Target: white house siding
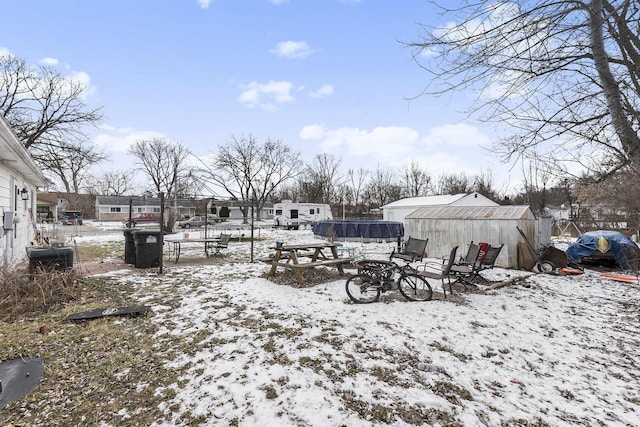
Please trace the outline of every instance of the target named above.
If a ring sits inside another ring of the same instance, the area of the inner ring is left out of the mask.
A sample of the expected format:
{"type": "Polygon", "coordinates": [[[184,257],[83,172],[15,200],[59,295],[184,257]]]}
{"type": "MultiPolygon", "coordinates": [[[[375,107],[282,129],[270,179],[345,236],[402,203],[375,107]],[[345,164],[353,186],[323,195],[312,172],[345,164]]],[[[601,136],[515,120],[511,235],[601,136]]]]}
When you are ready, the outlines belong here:
{"type": "MultiPolygon", "coordinates": [[[[544,244],[549,242],[548,234],[545,239],[540,237],[539,230],[549,229],[547,225],[540,227],[538,221],[528,206],[460,207],[445,206],[423,208],[416,210],[405,218],[405,236],[411,236],[419,238],[429,238],[427,249],[429,256],[439,258],[447,256],[453,246],[459,246],[458,253],[465,255],[469,242],[486,242],[495,245],[505,244],[496,264],[513,267],[517,267],[517,243],[523,241],[516,227],[522,229],[533,245],[544,244]]],[[[550,221],[543,221],[544,225],[550,221]]]]}
{"type": "Polygon", "coordinates": [[[26,247],[31,245],[33,234],[30,218],[29,211],[33,197],[30,191],[30,199],[26,201],[22,200],[18,192],[23,188],[29,188],[30,186],[17,176],[16,172],[0,164],[0,203],[2,207],[2,220],[3,224],[2,231],[3,235],[0,250],[2,264],[7,265],[15,261],[19,261],[26,257],[26,247]],[[10,226],[14,229],[8,230],[4,229],[4,218],[13,214],[13,222],[10,226]]]}
{"type": "Polygon", "coordinates": [[[0,114],[0,205],[2,212],[0,219],[2,223],[2,237],[0,241],[0,263],[7,265],[26,259],[26,249],[34,243],[34,230],[31,220],[30,209],[35,219],[36,199],[36,186],[46,186],[46,179],[42,174],[13,132],[4,118],[0,114]],[[20,193],[23,189],[27,190],[28,200],[22,200],[20,193]],[[5,218],[9,218],[13,214],[13,221],[5,228],[5,218]]]}

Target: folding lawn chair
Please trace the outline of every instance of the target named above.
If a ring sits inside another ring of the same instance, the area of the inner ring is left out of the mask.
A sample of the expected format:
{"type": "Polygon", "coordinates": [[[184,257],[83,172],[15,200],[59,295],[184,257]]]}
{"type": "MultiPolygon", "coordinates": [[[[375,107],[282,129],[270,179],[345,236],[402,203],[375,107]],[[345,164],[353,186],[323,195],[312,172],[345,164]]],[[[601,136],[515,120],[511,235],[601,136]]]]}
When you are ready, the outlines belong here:
{"type": "Polygon", "coordinates": [[[462,283],[465,289],[469,286],[476,286],[477,281],[486,282],[486,279],[480,275],[481,272],[488,269],[493,269],[496,261],[504,245],[503,243],[499,246],[491,246],[490,244],[484,253],[480,252],[478,259],[473,266],[463,265],[457,265],[452,267],[452,275],[456,276],[456,281],[462,283]]]}
{"type": "Polygon", "coordinates": [[[402,251],[395,252],[395,249],[390,256],[390,261],[394,258],[398,258],[403,260],[407,263],[409,263],[417,261],[421,261],[424,255],[428,241],[428,239],[418,239],[411,237],[409,237],[402,251]]]}
{"type": "Polygon", "coordinates": [[[468,248],[466,255],[451,267],[451,275],[456,276],[455,282],[461,282],[466,290],[467,287],[467,280],[475,274],[476,274],[482,260],[486,252],[487,251],[482,251],[481,246],[471,241],[468,248]]]}
{"type": "Polygon", "coordinates": [[[444,296],[446,299],[446,285],[448,282],[450,294],[452,292],[451,271],[451,269],[454,264],[458,246],[454,246],[451,251],[448,260],[440,266],[436,267],[435,264],[422,264],[423,271],[418,271],[418,274],[427,278],[441,281],[444,296]],[[444,283],[446,279],[447,283],[444,283]]]}
{"type": "Polygon", "coordinates": [[[221,250],[223,249],[227,249],[230,241],[231,235],[229,234],[221,234],[220,236],[220,240],[216,242],[212,245],[212,249],[216,250],[215,251],[212,256],[221,256],[221,250]]]}

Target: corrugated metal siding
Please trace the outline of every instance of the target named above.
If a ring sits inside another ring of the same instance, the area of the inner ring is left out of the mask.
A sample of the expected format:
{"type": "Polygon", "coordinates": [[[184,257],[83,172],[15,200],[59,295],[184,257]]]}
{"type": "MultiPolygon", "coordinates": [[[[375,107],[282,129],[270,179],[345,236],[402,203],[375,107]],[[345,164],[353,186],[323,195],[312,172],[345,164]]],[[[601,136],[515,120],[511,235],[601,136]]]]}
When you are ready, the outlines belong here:
{"type": "Polygon", "coordinates": [[[459,254],[466,254],[467,247],[470,242],[487,242],[493,245],[505,244],[498,260],[498,264],[517,267],[517,245],[522,239],[516,227],[520,227],[534,245],[537,237],[537,222],[531,210],[526,206],[502,206],[498,207],[435,207],[423,208],[414,212],[405,219],[405,236],[412,236],[418,238],[429,238],[427,249],[429,256],[438,258],[447,256],[453,246],[459,246],[459,254]]]}
{"type": "Polygon", "coordinates": [[[416,210],[409,214],[406,218],[454,219],[536,219],[529,207],[519,205],[517,206],[444,206],[424,207],[416,210]]]}

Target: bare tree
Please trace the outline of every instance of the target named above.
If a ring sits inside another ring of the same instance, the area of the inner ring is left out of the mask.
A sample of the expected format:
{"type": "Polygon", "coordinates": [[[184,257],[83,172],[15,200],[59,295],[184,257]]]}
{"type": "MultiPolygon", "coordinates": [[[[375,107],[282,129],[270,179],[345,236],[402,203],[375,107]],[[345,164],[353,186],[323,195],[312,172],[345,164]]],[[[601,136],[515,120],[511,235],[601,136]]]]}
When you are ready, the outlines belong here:
{"type": "Polygon", "coordinates": [[[534,213],[539,214],[543,214],[547,205],[548,192],[551,185],[552,176],[550,172],[541,161],[534,160],[527,163],[527,170],[523,175],[525,202],[530,206],[534,213]]]}
{"type": "Polygon", "coordinates": [[[354,208],[357,214],[363,214],[363,197],[366,183],[369,173],[366,169],[361,168],[357,170],[350,169],[347,173],[347,180],[345,186],[349,189],[346,193],[350,195],[349,202],[354,208]]]}
{"type": "Polygon", "coordinates": [[[177,182],[174,194],[175,197],[188,198],[194,198],[205,193],[206,185],[196,171],[190,171],[183,174],[181,174],[177,182]]]}
{"type": "Polygon", "coordinates": [[[42,154],[39,158],[40,165],[50,174],[54,176],[64,186],[64,190],[68,193],[78,193],[87,187],[85,181],[89,174],[90,167],[108,158],[103,152],[96,151],[95,147],[80,143],[72,144],[62,143],[61,146],[64,155],[60,152],[60,148],[47,145],[39,147],[42,154]]]}
{"type": "Polygon", "coordinates": [[[493,175],[491,171],[482,171],[474,177],[473,184],[473,189],[480,194],[496,202],[499,202],[501,198],[499,193],[494,187],[494,179],[493,175]]]}
{"type": "Polygon", "coordinates": [[[372,174],[365,191],[366,195],[366,202],[369,208],[379,208],[393,201],[398,200],[402,197],[402,187],[398,184],[399,180],[394,171],[388,168],[382,168],[378,167],[372,174]]]}
{"type": "Polygon", "coordinates": [[[306,202],[317,203],[335,203],[339,198],[338,190],[340,183],[340,172],[341,160],[337,159],[332,155],[324,153],[315,156],[312,162],[307,166],[300,183],[303,196],[306,202]]]}
{"type": "Polygon", "coordinates": [[[436,193],[441,195],[448,194],[455,194],[470,193],[473,189],[472,179],[468,177],[465,173],[451,173],[449,174],[443,174],[439,177],[437,186],[436,193]]]}
{"type": "Polygon", "coordinates": [[[129,149],[129,153],[136,158],[135,163],[141,171],[145,173],[152,183],[153,189],[157,192],[164,192],[168,198],[173,196],[181,180],[188,172],[188,166],[187,161],[191,153],[183,143],[171,141],[163,138],[154,138],[149,140],[140,140],[135,142],[129,149]]]}
{"type": "Polygon", "coordinates": [[[268,140],[261,144],[253,137],[238,137],[232,136],[230,141],[220,146],[218,152],[213,155],[210,161],[202,163],[202,168],[199,172],[203,180],[220,188],[230,196],[235,199],[245,202],[240,208],[243,213],[244,220],[247,224],[250,202],[254,202],[257,209],[257,216],[260,220],[260,212],[265,203],[274,194],[278,187],[299,174],[302,168],[302,163],[299,152],[294,151],[282,142],[278,140],[268,140]]]}
{"type": "Polygon", "coordinates": [[[125,171],[111,171],[106,173],[89,183],[90,185],[86,188],[90,194],[112,196],[122,196],[130,194],[134,189],[134,172],[130,170],[125,171]]]}
{"type": "Polygon", "coordinates": [[[465,90],[477,91],[477,102],[467,111],[483,120],[511,124],[511,135],[503,135],[494,148],[506,161],[519,157],[542,157],[566,174],[566,162],[575,162],[602,175],[629,165],[640,168],[639,106],[640,84],[640,2],[627,0],[541,1],[514,0],[507,2],[472,2],[463,0],[455,2],[433,2],[441,11],[447,22],[445,26],[423,26],[424,32],[420,41],[408,44],[416,49],[415,60],[434,77],[424,93],[439,95],[465,90]]]}
{"type": "MultiPolygon", "coordinates": [[[[85,166],[101,160],[105,157],[86,145],[87,136],[84,130],[89,126],[95,126],[102,118],[100,108],[90,108],[85,101],[89,89],[84,83],[76,79],[65,77],[51,67],[31,67],[23,60],[10,55],[0,55],[0,114],[4,115],[17,135],[36,162],[42,166],[44,171],[50,171],[59,178],[63,173],[60,168],[74,166],[66,172],[77,176],[85,166]],[[69,161],[68,156],[73,156],[74,162],[69,161]],[[76,169],[83,164],[82,169],[76,169]]],[[[71,183],[64,182],[68,190],[75,186],[71,183]]]]}
{"type": "Polygon", "coordinates": [[[421,167],[416,161],[413,161],[404,167],[402,174],[403,195],[406,197],[415,197],[428,195],[431,183],[431,177],[427,170],[421,167]]]}
{"type": "Polygon", "coordinates": [[[303,200],[302,191],[300,186],[298,182],[292,182],[290,181],[279,186],[271,195],[270,199],[273,203],[283,200],[303,200]]]}
{"type": "Polygon", "coordinates": [[[603,182],[596,181],[593,177],[585,176],[578,180],[575,191],[581,217],[576,216],[571,219],[576,219],[582,227],[589,228],[593,227],[602,228],[608,228],[613,226],[637,229],[640,225],[640,199],[629,196],[640,193],[640,174],[632,170],[620,170],[603,182]],[[582,221],[588,218],[599,218],[603,223],[586,223],[582,221]]]}

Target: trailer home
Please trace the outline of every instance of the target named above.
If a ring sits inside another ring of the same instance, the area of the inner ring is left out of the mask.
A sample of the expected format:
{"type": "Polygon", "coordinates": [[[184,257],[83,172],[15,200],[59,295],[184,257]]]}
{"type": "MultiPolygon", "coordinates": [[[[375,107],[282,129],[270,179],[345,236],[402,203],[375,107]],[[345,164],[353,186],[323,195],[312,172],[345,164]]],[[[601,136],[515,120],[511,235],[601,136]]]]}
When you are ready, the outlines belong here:
{"type": "Polygon", "coordinates": [[[275,203],[273,209],[273,214],[275,226],[291,229],[297,229],[301,227],[310,227],[317,221],[331,219],[333,218],[329,204],[309,203],[299,203],[288,200],[283,200],[279,203],[275,203]]]}

